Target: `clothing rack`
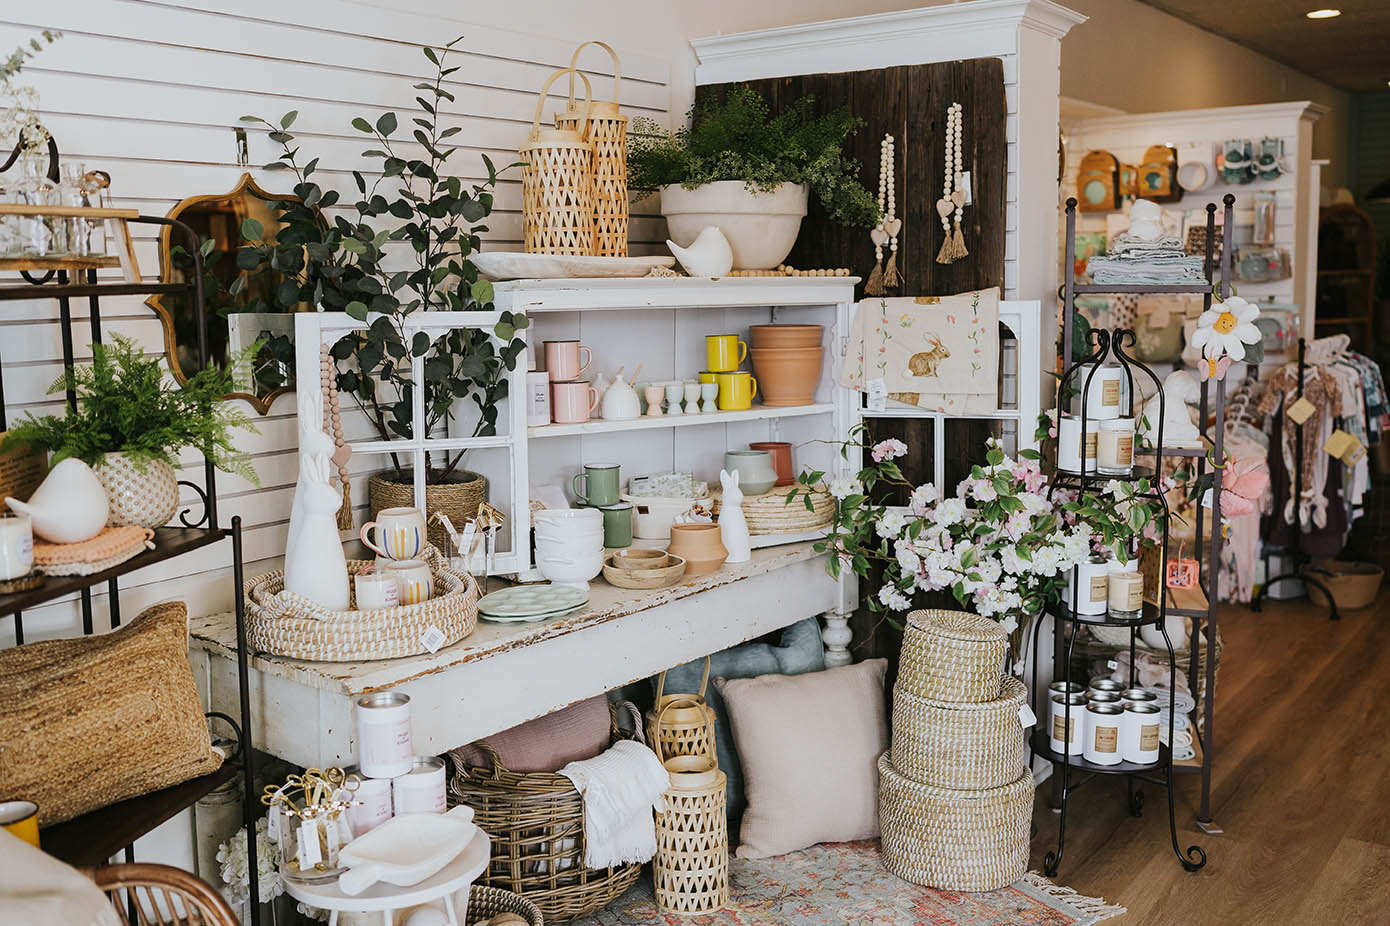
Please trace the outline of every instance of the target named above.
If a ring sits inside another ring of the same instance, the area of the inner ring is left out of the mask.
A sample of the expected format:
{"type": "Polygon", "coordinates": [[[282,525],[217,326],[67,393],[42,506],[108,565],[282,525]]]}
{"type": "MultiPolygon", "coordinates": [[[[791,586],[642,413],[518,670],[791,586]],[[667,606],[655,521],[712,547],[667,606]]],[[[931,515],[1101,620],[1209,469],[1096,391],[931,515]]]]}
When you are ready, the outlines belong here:
{"type": "MultiPolygon", "coordinates": [[[[1251,602],[1252,610],[1260,612],[1263,600],[1271,587],[1278,582],[1297,579],[1317,588],[1326,596],[1330,607],[1329,620],[1341,620],[1333,592],[1325,583],[1308,575],[1305,568],[1311,557],[1302,550],[1301,500],[1303,489],[1303,423],[1294,423],[1295,466],[1292,475],[1292,489],[1293,515],[1291,544],[1284,551],[1293,560],[1293,571],[1267,579],[1251,602]]],[[[1303,397],[1306,371],[1306,342],[1304,338],[1298,340],[1297,361],[1297,389],[1295,401],[1303,397]]],[[[1263,556],[1267,573],[1270,552],[1266,547],[1263,556]]],[[[1279,511],[1275,511],[1272,517],[1280,517],[1279,511]]]]}

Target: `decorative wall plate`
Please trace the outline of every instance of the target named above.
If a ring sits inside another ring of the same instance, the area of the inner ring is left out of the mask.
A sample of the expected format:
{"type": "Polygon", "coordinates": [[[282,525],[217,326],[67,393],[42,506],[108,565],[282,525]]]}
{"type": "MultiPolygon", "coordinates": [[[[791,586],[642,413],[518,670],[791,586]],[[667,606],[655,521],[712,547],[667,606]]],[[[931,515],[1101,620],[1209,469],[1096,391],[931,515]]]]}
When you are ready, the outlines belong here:
{"type": "Polygon", "coordinates": [[[618,257],[568,256],[519,252],[489,251],[472,254],[470,258],[481,274],[493,280],[619,277],[643,277],[656,268],[669,268],[675,265],[674,256],[618,257]]]}
{"type": "Polygon", "coordinates": [[[1138,172],[1139,196],[1157,202],[1174,202],[1181,199],[1182,191],[1177,182],[1178,160],[1177,150],[1173,146],[1163,145],[1150,146],[1146,151],[1138,172]]]}
{"type": "Polygon", "coordinates": [[[1119,165],[1114,155],[1104,151],[1090,151],[1082,158],[1078,172],[1076,192],[1079,212],[1107,212],[1117,210],[1120,204],[1119,165]]]}

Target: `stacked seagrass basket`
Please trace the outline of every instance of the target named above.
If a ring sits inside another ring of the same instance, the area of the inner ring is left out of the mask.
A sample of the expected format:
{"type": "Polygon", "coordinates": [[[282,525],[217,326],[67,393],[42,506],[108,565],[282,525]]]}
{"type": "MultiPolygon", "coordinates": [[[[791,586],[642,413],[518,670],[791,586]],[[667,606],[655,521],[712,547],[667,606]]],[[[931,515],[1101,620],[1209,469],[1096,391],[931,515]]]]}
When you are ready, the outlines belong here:
{"type": "Polygon", "coordinates": [[[1002,672],[1008,641],[996,622],[966,612],[918,610],[908,616],[893,704],[891,749],[879,758],[881,851],[884,867],[905,880],[940,889],[987,892],[1009,885],[1025,874],[1035,782],[1026,765],[1021,711],[1027,699],[1024,684],[1002,672]]]}

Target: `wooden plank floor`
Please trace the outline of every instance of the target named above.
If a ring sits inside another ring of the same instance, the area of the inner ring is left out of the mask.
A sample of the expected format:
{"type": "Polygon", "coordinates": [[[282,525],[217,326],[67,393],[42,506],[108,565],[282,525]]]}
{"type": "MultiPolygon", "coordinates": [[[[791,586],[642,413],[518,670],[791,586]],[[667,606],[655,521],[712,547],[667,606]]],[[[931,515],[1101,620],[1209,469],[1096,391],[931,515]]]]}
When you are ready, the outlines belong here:
{"type": "MultiPolygon", "coordinates": [[[[1209,863],[1195,875],[1184,872],[1169,846],[1164,790],[1145,784],[1146,808],[1141,820],[1127,815],[1124,778],[1103,776],[1073,794],[1067,822],[1066,851],[1056,880],[1084,894],[1101,896],[1130,910],[1116,924],[1343,924],[1390,923],[1390,590],[1382,590],[1382,600],[1372,607],[1344,613],[1341,622],[1327,621],[1327,611],[1304,602],[1269,602],[1261,614],[1230,606],[1223,611],[1223,659],[1217,686],[1213,818],[1225,834],[1208,836],[1194,825],[1201,785],[1197,775],[1178,775],[1176,808],[1180,845],[1201,844],[1209,863]]],[[[1047,784],[1040,788],[1030,868],[1040,869],[1043,853],[1055,845],[1058,817],[1046,807],[1047,784]]]]}

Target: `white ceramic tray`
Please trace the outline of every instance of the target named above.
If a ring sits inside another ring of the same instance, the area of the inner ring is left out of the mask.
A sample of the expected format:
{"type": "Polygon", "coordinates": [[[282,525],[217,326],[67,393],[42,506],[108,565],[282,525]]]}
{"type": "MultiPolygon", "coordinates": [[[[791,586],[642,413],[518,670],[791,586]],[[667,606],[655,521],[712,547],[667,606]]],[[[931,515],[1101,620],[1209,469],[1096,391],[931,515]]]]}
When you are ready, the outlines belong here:
{"type": "Polygon", "coordinates": [[[473,809],[460,804],[445,814],[413,813],[396,816],[346,845],[340,853],[340,864],[348,869],[338,880],[338,886],[345,895],[358,895],[379,881],[399,886],[410,886],[429,878],[450,863],[466,848],[480,831],[472,822],[473,809]]]}
{"type": "Polygon", "coordinates": [[[654,268],[669,268],[675,264],[675,258],[670,256],[626,257],[586,257],[510,252],[491,251],[471,254],[469,258],[483,275],[494,280],[587,278],[608,277],[644,277],[654,268]]]}

